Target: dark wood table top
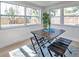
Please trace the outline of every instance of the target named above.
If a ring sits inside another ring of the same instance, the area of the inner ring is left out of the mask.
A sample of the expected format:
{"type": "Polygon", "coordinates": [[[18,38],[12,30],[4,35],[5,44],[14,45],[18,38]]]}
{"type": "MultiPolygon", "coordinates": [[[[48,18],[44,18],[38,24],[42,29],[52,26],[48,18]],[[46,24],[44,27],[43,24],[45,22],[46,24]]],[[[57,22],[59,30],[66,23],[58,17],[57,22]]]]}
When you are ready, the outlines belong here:
{"type": "Polygon", "coordinates": [[[49,39],[53,39],[57,37],[65,32],[65,30],[61,29],[59,29],[51,28],[51,31],[47,31],[46,29],[42,29],[33,31],[31,32],[35,34],[39,37],[43,37],[47,39],[48,38],[49,39]]]}

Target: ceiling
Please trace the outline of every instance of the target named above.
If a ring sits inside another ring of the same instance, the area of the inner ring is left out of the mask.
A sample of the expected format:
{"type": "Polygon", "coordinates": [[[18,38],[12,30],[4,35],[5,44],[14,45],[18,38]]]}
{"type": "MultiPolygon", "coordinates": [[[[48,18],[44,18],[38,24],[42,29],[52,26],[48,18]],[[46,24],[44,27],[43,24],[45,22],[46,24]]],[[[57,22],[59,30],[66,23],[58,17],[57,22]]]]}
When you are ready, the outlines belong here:
{"type": "Polygon", "coordinates": [[[43,7],[45,7],[56,4],[62,2],[60,1],[29,1],[30,3],[43,7]]]}
{"type": "Polygon", "coordinates": [[[33,6],[41,8],[49,8],[53,6],[53,8],[56,7],[56,8],[59,7],[64,7],[76,5],[78,4],[79,6],[79,2],[77,1],[5,1],[8,3],[17,4],[15,5],[19,4],[18,5],[26,6],[33,7],[33,6]]]}

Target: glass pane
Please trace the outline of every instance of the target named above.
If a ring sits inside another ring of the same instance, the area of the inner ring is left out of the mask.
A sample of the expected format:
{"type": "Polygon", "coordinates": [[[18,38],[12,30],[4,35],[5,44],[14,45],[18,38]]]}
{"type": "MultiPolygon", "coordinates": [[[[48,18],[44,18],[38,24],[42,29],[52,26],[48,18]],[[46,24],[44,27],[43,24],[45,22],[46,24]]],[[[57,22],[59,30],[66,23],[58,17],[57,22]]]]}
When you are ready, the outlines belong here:
{"type": "Polygon", "coordinates": [[[24,15],[24,7],[15,5],[5,3],[1,3],[1,14],[4,15],[24,15]]]}
{"type": "Polygon", "coordinates": [[[60,24],[60,9],[54,9],[50,12],[51,18],[51,24],[60,24]]]}
{"type": "Polygon", "coordinates": [[[41,24],[41,22],[39,18],[40,17],[27,17],[26,21],[27,25],[34,24],[41,24]]]}
{"type": "Polygon", "coordinates": [[[1,16],[1,25],[8,25],[9,23],[10,17],[5,16],[1,16]]]}
{"type": "Polygon", "coordinates": [[[72,7],[64,8],[64,15],[79,15],[79,6],[75,7],[72,7]]]}
{"type": "Polygon", "coordinates": [[[60,9],[52,9],[54,10],[50,10],[52,11],[50,12],[51,16],[60,16],[60,9]]]}
{"type": "Polygon", "coordinates": [[[26,15],[29,16],[40,16],[41,14],[40,15],[41,11],[40,10],[31,8],[26,8],[26,15]]]}
{"type": "Polygon", "coordinates": [[[15,17],[15,20],[16,24],[26,24],[26,21],[24,17],[15,17]]]}
{"type": "Polygon", "coordinates": [[[79,17],[75,16],[74,17],[72,16],[73,17],[68,16],[64,16],[64,24],[67,25],[78,25],[79,27],[79,17]]]}
{"type": "Polygon", "coordinates": [[[26,8],[26,14],[27,16],[31,16],[32,13],[31,8],[26,8]]]}
{"type": "Polygon", "coordinates": [[[24,17],[13,17],[13,18],[10,16],[1,16],[1,27],[10,27],[15,26],[19,26],[23,24],[23,25],[26,24],[26,19],[25,21],[24,17]]]}
{"type": "Polygon", "coordinates": [[[60,24],[60,17],[51,17],[51,24],[60,24]]]}
{"type": "Polygon", "coordinates": [[[79,25],[79,6],[75,6],[77,7],[72,7],[64,8],[64,24],[67,25],[79,25]]]}

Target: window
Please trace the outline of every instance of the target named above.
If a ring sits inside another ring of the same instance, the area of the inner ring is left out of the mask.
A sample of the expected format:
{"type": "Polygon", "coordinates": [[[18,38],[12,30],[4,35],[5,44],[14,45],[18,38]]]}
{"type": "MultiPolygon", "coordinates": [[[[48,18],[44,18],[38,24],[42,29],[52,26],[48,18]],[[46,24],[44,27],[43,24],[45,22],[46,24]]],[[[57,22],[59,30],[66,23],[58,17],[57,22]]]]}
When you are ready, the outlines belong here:
{"type": "Polygon", "coordinates": [[[26,14],[27,18],[26,16],[27,20],[27,24],[41,24],[40,17],[41,17],[41,13],[40,9],[28,8],[26,8],[26,14]]]}
{"type": "Polygon", "coordinates": [[[18,26],[20,24],[25,24],[24,13],[24,7],[10,4],[5,3],[1,3],[1,27],[5,27],[16,26],[14,25],[18,26]]]}
{"type": "Polygon", "coordinates": [[[26,15],[29,16],[40,16],[40,10],[38,9],[30,8],[26,8],[26,15]]]}
{"type": "Polygon", "coordinates": [[[77,7],[72,7],[64,8],[64,24],[67,25],[79,25],[79,6],[75,6],[77,7]]]}
{"type": "Polygon", "coordinates": [[[21,6],[10,4],[2,2],[1,3],[1,9],[0,7],[1,11],[1,20],[0,18],[1,22],[1,27],[8,27],[12,26],[10,27],[15,26],[26,25],[24,24],[28,25],[29,23],[29,25],[36,24],[41,24],[41,18],[40,20],[41,14],[41,10],[40,9],[30,8],[29,8],[21,6]],[[26,8],[26,10],[24,9],[26,8]],[[26,12],[26,13],[25,14],[25,12],[26,12]]]}
{"type": "Polygon", "coordinates": [[[1,16],[1,27],[4,28],[2,27],[7,27],[18,26],[26,24],[25,22],[25,18],[23,17],[14,17],[13,19],[9,16],[1,16]]]}
{"type": "Polygon", "coordinates": [[[1,15],[24,15],[24,7],[15,5],[5,3],[1,3],[1,15]]]}
{"type": "Polygon", "coordinates": [[[28,16],[30,17],[27,17],[26,21],[27,19],[27,25],[34,24],[41,24],[40,18],[38,17],[34,17],[28,16]]]}
{"type": "Polygon", "coordinates": [[[50,13],[51,19],[51,24],[60,24],[60,9],[54,9],[53,10],[52,9],[50,13]]]}

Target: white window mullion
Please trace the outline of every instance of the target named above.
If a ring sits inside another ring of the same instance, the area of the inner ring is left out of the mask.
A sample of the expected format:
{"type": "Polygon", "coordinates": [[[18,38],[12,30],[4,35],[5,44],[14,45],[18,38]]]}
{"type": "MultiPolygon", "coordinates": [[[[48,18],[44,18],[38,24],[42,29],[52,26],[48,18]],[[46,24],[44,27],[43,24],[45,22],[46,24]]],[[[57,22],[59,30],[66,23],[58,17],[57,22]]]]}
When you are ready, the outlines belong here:
{"type": "Polygon", "coordinates": [[[25,24],[26,26],[26,20],[27,22],[26,15],[26,7],[24,7],[24,12],[25,24]]]}
{"type": "Polygon", "coordinates": [[[0,2],[0,30],[1,28],[1,0],[0,2]]]}
{"type": "Polygon", "coordinates": [[[39,24],[42,24],[42,19],[41,12],[41,8],[40,10],[40,14],[39,19],[41,23],[39,24]]]}
{"type": "Polygon", "coordinates": [[[64,25],[64,8],[61,8],[60,11],[60,24],[63,25],[64,25]]]}
{"type": "Polygon", "coordinates": [[[41,11],[41,23],[43,26],[43,19],[42,21],[43,14],[45,11],[46,10],[42,8],[41,11]]]}

